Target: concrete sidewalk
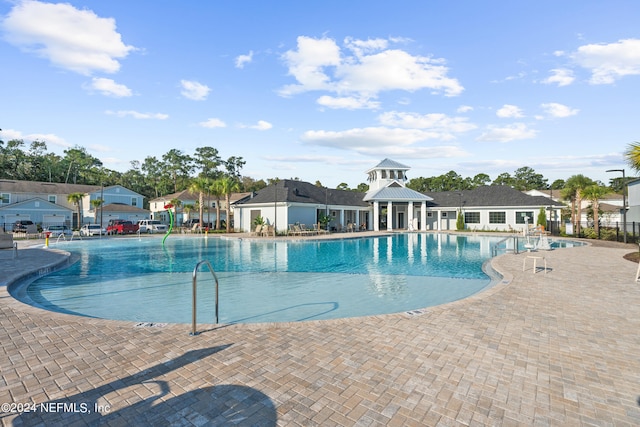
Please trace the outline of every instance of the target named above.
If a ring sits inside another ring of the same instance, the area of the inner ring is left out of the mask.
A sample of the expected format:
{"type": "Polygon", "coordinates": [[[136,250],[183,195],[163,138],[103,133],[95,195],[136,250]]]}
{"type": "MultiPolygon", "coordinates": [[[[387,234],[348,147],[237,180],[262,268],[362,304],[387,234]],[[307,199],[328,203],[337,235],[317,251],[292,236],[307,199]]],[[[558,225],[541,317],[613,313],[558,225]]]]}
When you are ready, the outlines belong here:
{"type": "MultiPolygon", "coordinates": [[[[421,315],[398,314],[351,319],[277,324],[218,326],[198,326],[206,332],[192,338],[189,324],[139,328],[135,323],[84,318],[43,311],[16,301],[0,286],[0,397],[2,425],[219,425],[300,426],[327,425],[405,426],[566,425],[640,426],[640,285],[634,281],[637,264],[622,259],[637,246],[607,248],[589,246],[545,252],[548,270],[533,273],[530,260],[525,271],[521,270],[526,254],[499,256],[491,265],[505,276],[498,285],[470,298],[425,310],[421,315]]],[[[5,259],[9,252],[0,252],[1,284],[68,261],[68,254],[38,249],[19,250],[19,261],[5,259]]]]}

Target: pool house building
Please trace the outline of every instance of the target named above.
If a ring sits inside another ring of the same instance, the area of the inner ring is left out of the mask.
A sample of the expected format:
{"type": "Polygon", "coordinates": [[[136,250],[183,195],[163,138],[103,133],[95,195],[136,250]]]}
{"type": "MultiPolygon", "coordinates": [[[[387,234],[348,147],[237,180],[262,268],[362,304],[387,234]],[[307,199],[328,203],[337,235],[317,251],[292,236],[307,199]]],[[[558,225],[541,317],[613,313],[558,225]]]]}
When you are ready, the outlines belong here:
{"type": "Polygon", "coordinates": [[[268,225],[275,225],[277,232],[286,232],[293,224],[303,224],[309,227],[319,223],[323,216],[329,217],[330,221],[327,228],[334,231],[391,230],[426,231],[438,231],[455,230],[457,215],[463,213],[466,230],[521,231],[528,225],[535,224],[541,207],[545,212],[547,218],[559,218],[563,204],[543,196],[530,196],[508,186],[482,186],[472,190],[445,192],[421,193],[406,187],[407,173],[410,167],[389,159],[385,159],[377,165],[366,171],[370,188],[366,193],[354,191],[331,189],[296,180],[282,180],[259,191],[235,206],[235,229],[243,231],[253,230],[256,218],[261,217],[268,225]]]}

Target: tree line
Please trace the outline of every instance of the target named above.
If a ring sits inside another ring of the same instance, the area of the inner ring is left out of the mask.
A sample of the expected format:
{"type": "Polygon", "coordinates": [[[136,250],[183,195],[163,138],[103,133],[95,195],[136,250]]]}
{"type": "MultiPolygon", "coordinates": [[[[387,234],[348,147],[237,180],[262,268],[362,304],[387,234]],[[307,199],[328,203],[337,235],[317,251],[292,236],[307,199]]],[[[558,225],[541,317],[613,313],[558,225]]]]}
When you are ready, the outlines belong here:
{"type": "MultiPolygon", "coordinates": [[[[241,156],[233,156],[223,159],[216,148],[208,146],[196,148],[194,154],[190,155],[178,149],[171,149],[160,157],[148,156],[142,162],[135,160],[130,162],[130,167],[125,173],[106,168],[101,160],[89,154],[85,148],[77,146],[64,150],[62,156],[48,151],[46,142],[35,140],[27,147],[23,140],[14,139],[7,142],[0,140],[0,179],[7,179],[97,185],[121,185],[144,196],[148,200],[190,188],[196,192],[200,189],[213,195],[218,191],[212,186],[214,181],[224,180],[223,189],[244,192],[256,191],[280,180],[275,178],[257,180],[242,175],[241,171],[246,163],[241,156]]],[[[599,192],[621,192],[624,184],[621,177],[613,177],[607,186],[582,175],[574,175],[566,180],[558,179],[549,184],[547,179],[528,166],[516,169],[512,174],[505,171],[492,180],[486,173],[480,173],[472,177],[464,177],[453,170],[439,176],[411,178],[406,186],[420,192],[435,192],[469,190],[485,185],[508,185],[518,190],[547,189],[558,190],[566,200],[572,200],[576,204],[584,196],[586,187],[596,186],[599,192]]],[[[633,169],[640,170],[640,143],[631,144],[625,155],[633,169]]],[[[339,183],[337,189],[365,192],[369,189],[368,184],[362,183],[351,189],[346,183],[339,183]]],[[[578,207],[572,211],[579,218],[578,207]]],[[[323,186],[317,180],[316,186],[323,186]]]]}

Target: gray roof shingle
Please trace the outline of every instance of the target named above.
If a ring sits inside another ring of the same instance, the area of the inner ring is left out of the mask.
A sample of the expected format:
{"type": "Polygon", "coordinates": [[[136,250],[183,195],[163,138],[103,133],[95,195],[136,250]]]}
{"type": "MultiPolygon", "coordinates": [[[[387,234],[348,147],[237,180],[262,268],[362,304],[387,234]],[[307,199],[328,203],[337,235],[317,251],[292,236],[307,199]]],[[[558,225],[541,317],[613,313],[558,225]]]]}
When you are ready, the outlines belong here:
{"type": "Polygon", "coordinates": [[[279,202],[304,203],[323,204],[367,207],[369,204],[363,201],[364,193],[353,191],[330,189],[323,187],[318,187],[310,183],[296,180],[281,180],[275,185],[271,185],[260,190],[251,198],[250,198],[238,204],[273,203],[277,200],[279,202]]]}
{"type": "Polygon", "coordinates": [[[429,206],[442,207],[459,207],[462,202],[462,207],[489,207],[494,206],[498,207],[517,206],[527,207],[552,206],[564,206],[562,203],[556,202],[544,196],[530,196],[508,186],[496,185],[490,186],[482,186],[472,190],[455,191],[447,192],[429,192],[425,193],[433,198],[433,202],[429,202],[429,206]]]}

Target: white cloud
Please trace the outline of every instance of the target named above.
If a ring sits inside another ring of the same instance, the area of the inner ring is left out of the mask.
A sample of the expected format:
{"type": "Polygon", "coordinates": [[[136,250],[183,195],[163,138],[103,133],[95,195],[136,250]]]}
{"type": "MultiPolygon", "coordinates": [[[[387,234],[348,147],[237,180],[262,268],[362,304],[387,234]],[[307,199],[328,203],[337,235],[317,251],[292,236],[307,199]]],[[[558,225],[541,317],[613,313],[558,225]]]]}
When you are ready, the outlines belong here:
{"type": "Polygon", "coordinates": [[[307,131],[301,137],[302,142],[306,144],[351,151],[364,155],[373,156],[392,156],[410,158],[434,158],[467,156],[469,154],[457,146],[415,146],[414,143],[440,137],[437,133],[414,129],[407,129],[379,127],[370,127],[368,128],[356,128],[343,131],[307,131]]]}
{"type": "Polygon", "coordinates": [[[557,103],[545,103],[540,106],[545,112],[548,116],[555,118],[563,118],[571,116],[578,114],[579,110],[577,109],[573,109],[565,105],[557,103]]]}
{"type": "Polygon", "coordinates": [[[250,51],[249,54],[245,55],[240,55],[236,57],[235,66],[240,69],[244,68],[245,64],[251,63],[252,61],[253,55],[253,51],[250,51]]]}
{"type": "Polygon", "coordinates": [[[328,108],[337,109],[346,109],[350,110],[363,109],[377,109],[380,107],[380,103],[367,98],[347,97],[335,97],[324,95],[316,99],[318,104],[328,108]]]}
{"type": "Polygon", "coordinates": [[[36,133],[24,134],[20,131],[12,129],[3,129],[0,133],[0,139],[6,142],[12,140],[23,140],[26,146],[30,145],[34,141],[44,141],[47,145],[51,144],[63,148],[70,148],[72,145],[68,143],[62,138],[54,134],[36,133]]]}
{"type": "Polygon", "coordinates": [[[470,106],[465,105],[461,105],[456,111],[458,113],[464,113],[469,112],[474,110],[474,108],[470,106]]]}
{"type": "Polygon", "coordinates": [[[126,111],[114,111],[108,110],[104,112],[109,115],[112,115],[123,118],[126,117],[131,117],[137,119],[146,119],[165,120],[169,118],[169,114],[159,113],[142,113],[135,111],[130,110],[126,111]]]}
{"type": "Polygon", "coordinates": [[[501,118],[519,118],[523,117],[522,110],[518,107],[514,105],[505,104],[504,106],[496,111],[496,115],[501,118]]]}
{"type": "Polygon", "coordinates": [[[439,139],[447,140],[454,138],[453,134],[465,132],[475,129],[477,126],[468,122],[468,118],[458,117],[450,117],[444,114],[435,113],[421,115],[423,114],[400,112],[393,112],[382,113],[378,118],[381,124],[391,127],[395,127],[419,129],[426,129],[438,135],[439,139]]]}
{"type": "Polygon", "coordinates": [[[127,86],[120,84],[116,83],[114,80],[105,78],[93,78],[91,84],[86,88],[90,90],[95,90],[106,96],[114,97],[119,98],[124,97],[128,97],[132,96],[132,92],[127,86]]]}
{"type": "Polygon", "coordinates": [[[327,39],[317,39],[301,36],[297,38],[298,47],[297,51],[288,51],[284,54],[283,58],[289,69],[288,74],[292,76],[297,80],[299,84],[286,86],[280,93],[284,96],[289,96],[298,93],[314,90],[329,90],[331,86],[330,82],[330,78],[324,71],[325,67],[334,67],[340,65],[340,50],[333,40],[327,39]]]}
{"type": "Polygon", "coordinates": [[[503,142],[503,143],[515,140],[530,139],[536,137],[537,131],[530,129],[528,129],[526,125],[522,123],[516,123],[511,125],[503,127],[488,126],[487,131],[477,138],[478,141],[503,142]]]}
{"type": "MultiPolygon", "coordinates": [[[[325,38],[317,39],[301,36],[297,40],[297,49],[288,51],[283,55],[283,59],[289,70],[289,74],[295,78],[298,83],[285,86],[280,91],[280,96],[289,96],[310,91],[327,91],[338,95],[337,99],[366,99],[375,98],[379,92],[396,90],[415,91],[423,89],[429,89],[436,93],[442,93],[446,96],[456,96],[462,92],[463,88],[457,80],[447,76],[449,69],[443,65],[445,60],[421,56],[413,56],[402,50],[388,49],[389,40],[380,39],[368,40],[346,39],[344,52],[332,39],[325,38]]],[[[324,99],[333,109],[341,104],[324,99]]],[[[353,108],[353,102],[344,103],[346,108],[353,108]]]]}
{"type": "Polygon", "coordinates": [[[560,87],[565,86],[572,84],[575,80],[572,70],[566,69],[554,69],[550,70],[551,76],[543,80],[542,83],[549,84],[556,84],[560,87]]]}
{"type": "Polygon", "coordinates": [[[206,99],[210,91],[209,87],[200,83],[196,81],[185,80],[181,80],[180,84],[182,88],[181,94],[185,97],[192,100],[200,101],[206,99]]]}
{"type": "Polygon", "coordinates": [[[361,40],[355,39],[351,37],[347,37],[344,41],[345,47],[353,52],[356,56],[361,57],[366,54],[386,49],[388,46],[388,41],[384,39],[375,39],[361,40]]]}
{"type": "Polygon", "coordinates": [[[226,123],[221,120],[217,118],[210,118],[205,121],[198,123],[201,127],[210,128],[223,128],[227,126],[226,123]]]}
{"type": "Polygon", "coordinates": [[[250,127],[253,129],[260,130],[262,131],[271,129],[273,126],[272,124],[268,122],[263,120],[259,120],[257,124],[253,126],[250,127]]]}
{"type": "Polygon", "coordinates": [[[120,66],[119,59],[125,58],[135,48],[124,44],[116,28],[115,20],[111,18],[101,18],[88,9],[80,10],[67,3],[44,3],[36,1],[23,1],[16,4],[6,17],[0,24],[5,33],[5,39],[12,44],[47,59],[55,66],[89,76],[96,71],[110,73],[118,72],[120,66]]]}
{"type": "Polygon", "coordinates": [[[640,39],[625,39],[614,43],[604,44],[592,44],[581,46],[571,56],[574,61],[581,66],[590,70],[592,74],[590,81],[591,84],[611,84],[624,76],[640,74],[640,39]]]}

